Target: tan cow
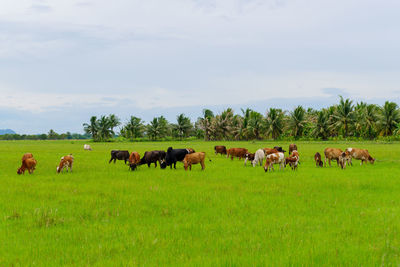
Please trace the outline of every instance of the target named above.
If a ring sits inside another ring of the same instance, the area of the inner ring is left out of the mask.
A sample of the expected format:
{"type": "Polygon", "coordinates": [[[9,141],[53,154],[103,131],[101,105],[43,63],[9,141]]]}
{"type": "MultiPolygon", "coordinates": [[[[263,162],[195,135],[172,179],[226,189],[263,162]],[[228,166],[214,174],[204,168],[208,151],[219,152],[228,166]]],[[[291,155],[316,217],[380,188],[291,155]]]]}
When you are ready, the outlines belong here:
{"type": "Polygon", "coordinates": [[[18,174],[24,174],[27,169],[30,175],[31,174],[32,174],[36,167],[37,163],[37,161],[32,157],[24,159],[21,166],[17,171],[18,174]]]}
{"type": "Polygon", "coordinates": [[[22,158],[22,164],[26,159],[30,158],[33,158],[33,154],[31,153],[25,153],[22,158]]]}
{"type": "Polygon", "coordinates": [[[57,173],[63,172],[63,171],[65,167],[67,172],[68,172],[68,168],[72,173],[72,167],[74,159],[74,156],[73,158],[72,153],[61,158],[59,165],[57,168],[57,173]]]}
{"type": "Polygon", "coordinates": [[[232,161],[234,157],[238,157],[239,159],[240,160],[245,157],[246,153],[248,153],[248,150],[245,148],[231,148],[227,150],[227,158],[231,157],[231,159],[232,161]]]}
{"type": "Polygon", "coordinates": [[[190,171],[191,169],[193,164],[197,164],[200,163],[203,171],[205,168],[204,159],[205,161],[205,152],[194,152],[196,153],[191,153],[186,155],[183,161],[185,170],[186,172],[189,166],[190,171]]]}
{"type": "Polygon", "coordinates": [[[329,165],[330,167],[331,165],[331,160],[336,160],[337,162],[338,167],[339,165],[339,158],[341,155],[343,151],[341,149],[335,148],[326,148],[324,151],[325,157],[325,161],[324,159],[325,166],[327,166],[326,162],[328,159],[329,165]]]}
{"type": "Polygon", "coordinates": [[[369,153],[368,150],[364,149],[352,148],[347,148],[346,151],[350,155],[349,164],[352,165],[352,158],[354,158],[361,161],[360,165],[364,165],[363,164],[365,161],[367,164],[368,160],[371,164],[374,164],[375,158],[372,158],[369,153]]]}
{"type": "Polygon", "coordinates": [[[279,164],[280,168],[281,169],[279,170],[284,169],[285,159],[284,153],[280,152],[278,152],[276,153],[270,154],[266,156],[266,161],[264,167],[265,172],[272,169],[274,171],[273,164],[279,164]]]}

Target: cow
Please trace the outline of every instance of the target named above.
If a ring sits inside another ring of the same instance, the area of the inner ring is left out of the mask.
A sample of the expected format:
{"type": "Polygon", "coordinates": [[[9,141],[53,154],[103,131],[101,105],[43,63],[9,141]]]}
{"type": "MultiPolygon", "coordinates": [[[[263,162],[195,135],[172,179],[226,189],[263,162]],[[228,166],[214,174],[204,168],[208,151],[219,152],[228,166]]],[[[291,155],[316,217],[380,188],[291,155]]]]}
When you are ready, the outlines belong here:
{"type": "Polygon", "coordinates": [[[296,150],[297,152],[298,148],[297,150],[297,145],[295,144],[290,144],[289,147],[289,155],[293,154],[292,153],[292,151],[296,150]]]}
{"type": "Polygon", "coordinates": [[[131,152],[129,159],[129,166],[132,171],[134,171],[139,163],[140,163],[140,156],[138,152],[131,152]]]}
{"type": "Polygon", "coordinates": [[[246,166],[247,161],[250,160],[251,164],[255,158],[255,153],[249,153],[249,152],[245,154],[244,166],[246,166]]]}
{"type": "Polygon", "coordinates": [[[188,166],[191,171],[191,169],[193,164],[197,164],[200,163],[203,171],[205,168],[204,159],[205,161],[205,152],[195,152],[197,153],[192,153],[186,154],[186,155],[183,160],[185,172],[186,170],[187,172],[188,166]]]}
{"type": "Polygon", "coordinates": [[[297,167],[299,163],[299,154],[297,150],[293,150],[291,155],[285,159],[285,168],[288,163],[291,168],[293,170],[297,170],[297,167]]]}
{"type": "Polygon", "coordinates": [[[324,163],[325,166],[327,166],[327,165],[326,161],[328,160],[330,168],[331,166],[331,160],[336,160],[337,162],[337,166],[340,166],[339,158],[340,158],[343,152],[341,149],[335,148],[326,148],[324,151],[325,158],[324,163]]]}
{"type": "Polygon", "coordinates": [[[368,160],[371,164],[374,164],[375,158],[372,158],[369,153],[368,150],[364,149],[352,148],[347,148],[346,150],[349,154],[349,164],[353,165],[352,164],[352,158],[354,158],[361,161],[360,165],[364,165],[363,164],[365,161],[367,164],[368,160]]]}
{"type": "Polygon", "coordinates": [[[282,152],[277,150],[278,149],[272,148],[265,148],[263,149],[265,154],[266,155],[267,155],[275,153],[282,152]]]}
{"type": "Polygon", "coordinates": [[[286,151],[282,149],[284,148],[276,146],[273,148],[275,149],[279,152],[285,153],[286,151]]]}
{"type": "Polygon", "coordinates": [[[215,146],[214,148],[216,156],[219,152],[221,155],[225,155],[227,154],[227,150],[225,146],[215,146]]]}
{"type": "Polygon", "coordinates": [[[349,162],[350,162],[351,158],[350,153],[347,151],[345,151],[341,153],[338,160],[339,162],[340,167],[343,169],[347,168],[346,167],[346,163],[349,162]]]}
{"type": "Polygon", "coordinates": [[[22,164],[26,159],[31,158],[33,158],[33,154],[31,153],[25,153],[22,158],[22,162],[21,160],[22,164]]]}
{"type": "Polygon", "coordinates": [[[144,155],[141,159],[139,163],[139,165],[147,164],[149,168],[152,162],[153,163],[155,164],[155,167],[157,167],[157,163],[158,161],[161,167],[162,168],[166,168],[162,166],[165,165],[166,153],[165,151],[161,150],[156,150],[152,151],[146,151],[144,155]]]}
{"type": "Polygon", "coordinates": [[[21,166],[17,171],[18,174],[24,174],[27,169],[30,175],[31,174],[32,174],[36,167],[37,163],[37,161],[32,157],[30,158],[28,158],[24,159],[21,166]]]}
{"type": "Polygon", "coordinates": [[[169,147],[167,151],[166,158],[166,163],[165,165],[161,165],[162,168],[165,168],[169,165],[172,170],[172,164],[174,167],[175,170],[176,168],[176,162],[179,161],[183,161],[186,155],[189,154],[190,154],[188,150],[189,149],[174,149],[171,147],[169,147]]]}
{"type": "Polygon", "coordinates": [[[314,155],[315,164],[316,162],[316,167],[323,167],[323,163],[321,155],[319,152],[315,152],[317,153],[314,155]]]}
{"type": "Polygon", "coordinates": [[[263,161],[265,157],[265,151],[263,149],[259,149],[255,152],[255,156],[253,161],[252,163],[254,168],[259,162],[260,166],[262,166],[263,161]]]}
{"type": "Polygon", "coordinates": [[[274,171],[273,164],[279,164],[280,168],[278,169],[284,169],[285,159],[284,153],[280,152],[275,153],[271,154],[270,154],[266,156],[266,161],[264,167],[265,172],[272,169],[274,171]]]}
{"type": "Polygon", "coordinates": [[[109,161],[110,164],[114,159],[114,164],[118,158],[119,161],[120,160],[124,160],[125,164],[129,159],[130,154],[129,153],[127,150],[112,150],[111,153],[111,159],[109,161]]]}
{"type": "Polygon", "coordinates": [[[248,150],[245,148],[231,148],[227,150],[227,158],[231,157],[231,159],[232,161],[234,157],[238,157],[239,159],[240,160],[245,157],[246,153],[248,153],[248,150]]]}
{"type": "Polygon", "coordinates": [[[72,172],[72,167],[74,159],[75,158],[71,155],[73,154],[69,154],[69,155],[62,157],[60,161],[59,166],[57,168],[57,173],[63,172],[64,168],[65,168],[68,173],[68,167],[71,172],[72,172]]]}
{"type": "Polygon", "coordinates": [[[90,145],[86,144],[84,144],[84,150],[86,150],[91,151],[92,149],[90,145]]]}

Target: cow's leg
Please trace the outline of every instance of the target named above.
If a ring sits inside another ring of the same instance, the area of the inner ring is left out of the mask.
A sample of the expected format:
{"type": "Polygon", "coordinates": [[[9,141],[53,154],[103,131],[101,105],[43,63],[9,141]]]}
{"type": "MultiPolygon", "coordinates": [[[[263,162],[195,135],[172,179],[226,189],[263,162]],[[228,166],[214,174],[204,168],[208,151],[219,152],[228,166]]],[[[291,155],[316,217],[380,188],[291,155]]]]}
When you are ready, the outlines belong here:
{"type": "Polygon", "coordinates": [[[147,163],[148,167],[150,168],[151,163],[147,163]]]}
{"type": "Polygon", "coordinates": [[[111,156],[111,160],[110,158],[109,163],[111,163],[113,159],[111,156]]]}
{"type": "Polygon", "coordinates": [[[246,166],[247,161],[247,157],[244,161],[244,166],[246,166]]]}
{"type": "Polygon", "coordinates": [[[202,170],[206,169],[205,168],[205,166],[204,161],[199,162],[201,163],[202,170]]]}
{"type": "Polygon", "coordinates": [[[176,162],[174,162],[174,169],[176,169],[176,162]]]}
{"type": "Polygon", "coordinates": [[[337,166],[339,166],[339,159],[337,157],[336,162],[337,160],[337,166]]]}
{"type": "Polygon", "coordinates": [[[190,172],[192,169],[192,164],[189,164],[190,172]]]}

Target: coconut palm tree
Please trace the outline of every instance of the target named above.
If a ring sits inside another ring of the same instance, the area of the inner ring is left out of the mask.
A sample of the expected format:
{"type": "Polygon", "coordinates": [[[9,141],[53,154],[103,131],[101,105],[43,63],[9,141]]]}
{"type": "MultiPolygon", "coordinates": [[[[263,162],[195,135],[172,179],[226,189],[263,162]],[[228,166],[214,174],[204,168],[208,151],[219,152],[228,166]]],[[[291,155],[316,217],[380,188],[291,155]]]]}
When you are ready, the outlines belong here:
{"type": "Polygon", "coordinates": [[[306,123],[305,116],[305,109],[301,106],[299,106],[295,108],[293,112],[290,112],[289,116],[288,127],[292,134],[295,138],[302,136],[304,128],[306,123]]]}
{"type": "Polygon", "coordinates": [[[211,136],[212,130],[211,128],[212,120],[214,117],[214,115],[212,111],[208,109],[203,109],[203,117],[199,117],[197,121],[199,126],[204,132],[204,139],[207,141],[211,140],[211,136]]]}
{"type": "Polygon", "coordinates": [[[151,138],[149,139],[155,140],[159,138],[162,138],[166,136],[168,129],[168,121],[162,116],[158,117],[155,117],[147,126],[147,135],[151,138]]]}
{"type": "Polygon", "coordinates": [[[231,137],[230,133],[234,116],[233,111],[231,108],[227,108],[229,109],[224,110],[221,114],[216,116],[212,122],[212,130],[215,134],[216,138],[221,140],[222,139],[227,140],[231,139],[231,137]]]}
{"type": "Polygon", "coordinates": [[[121,133],[124,132],[124,136],[127,138],[139,138],[143,136],[144,126],[143,122],[140,118],[133,116],[131,116],[129,120],[126,125],[125,125],[121,131],[121,133]]]}
{"type": "Polygon", "coordinates": [[[177,123],[172,126],[173,130],[173,132],[174,130],[181,141],[183,137],[187,137],[189,135],[190,131],[193,127],[193,126],[191,123],[190,119],[183,114],[181,114],[177,116],[177,123]]]}
{"type": "Polygon", "coordinates": [[[320,138],[325,139],[328,137],[329,133],[329,122],[326,110],[322,110],[317,113],[317,116],[313,118],[312,125],[311,133],[309,134],[315,138],[320,138]]]}
{"type": "Polygon", "coordinates": [[[250,111],[249,115],[248,116],[248,122],[247,129],[248,137],[254,138],[257,139],[261,139],[261,134],[265,128],[265,122],[263,117],[261,113],[254,111],[250,111]]]}
{"type": "Polygon", "coordinates": [[[102,141],[106,141],[111,138],[114,134],[113,130],[111,128],[111,123],[109,119],[109,117],[107,117],[103,115],[103,117],[102,115],[98,121],[97,120],[98,130],[99,140],[102,141]]]}
{"type": "Polygon", "coordinates": [[[96,141],[98,140],[98,129],[97,118],[96,116],[92,116],[90,119],[90,124],[86,123],[83,124],[85,133],[90,134],[95,142],[96,141]]]}
{"type": "Polygon", "coordinates": [[[383,106],[379,108],[378,117],[378,128],[381,135],[386,136],[392,135],[395,130],[397,127],[397,125],[400,121],[400,112],[396,103],[392,102],[386,101],[384,105],[383,106]]]}
{"type": "Polygon", "coordinates": [[[267,114],[266,119],[266,127],[267,125],[266,132],[267,136],[271,136],[273,139],[277,139],[282,133],[284,128],[284,114],[281,109],[270,108],[267,114]]]}
{"type": "Polygon", "coordinates": [[[332,126],[338,130],[343,132],[344,137],[347,137],[351,128],[352,127],[355,120],[355,116],[354,107],[351,100],[349,99],[345,99],[345,101],[341,95],[339,105],[336,106],[336,111],[332,116],[335,120],[334,124],[332,126]]]}

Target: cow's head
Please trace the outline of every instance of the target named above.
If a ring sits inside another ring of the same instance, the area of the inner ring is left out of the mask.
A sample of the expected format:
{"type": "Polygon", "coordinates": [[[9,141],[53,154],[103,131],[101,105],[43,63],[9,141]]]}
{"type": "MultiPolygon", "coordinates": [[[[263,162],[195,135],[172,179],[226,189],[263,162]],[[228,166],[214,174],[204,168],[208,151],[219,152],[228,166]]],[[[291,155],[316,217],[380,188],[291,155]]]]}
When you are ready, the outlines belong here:
{"type": "Polygon", "coordinates": [[[371,164],[374,164],[375,160],[375,158],[373,158],[370,156],[369,155],[368,160],[371,164]]]}
{"type": "Polygon", "coordinates": [[[130,163],[129,166],[131,170],[132,171],[133,171],[137,168],[137,164],[135,163],[130,163]]]}
{"type": "Polygon", "coordinates": [[[23,173],[23,172],[22,168],[18,168],[17,173],[18,175],[19,173],[19,175],[23,173]]]}
{"type": "Polygon", "coordinates": [[[160,160],[160,167],[161,169],[165,169],[167,166],[167,164],[165,160],[160,160]]]}

